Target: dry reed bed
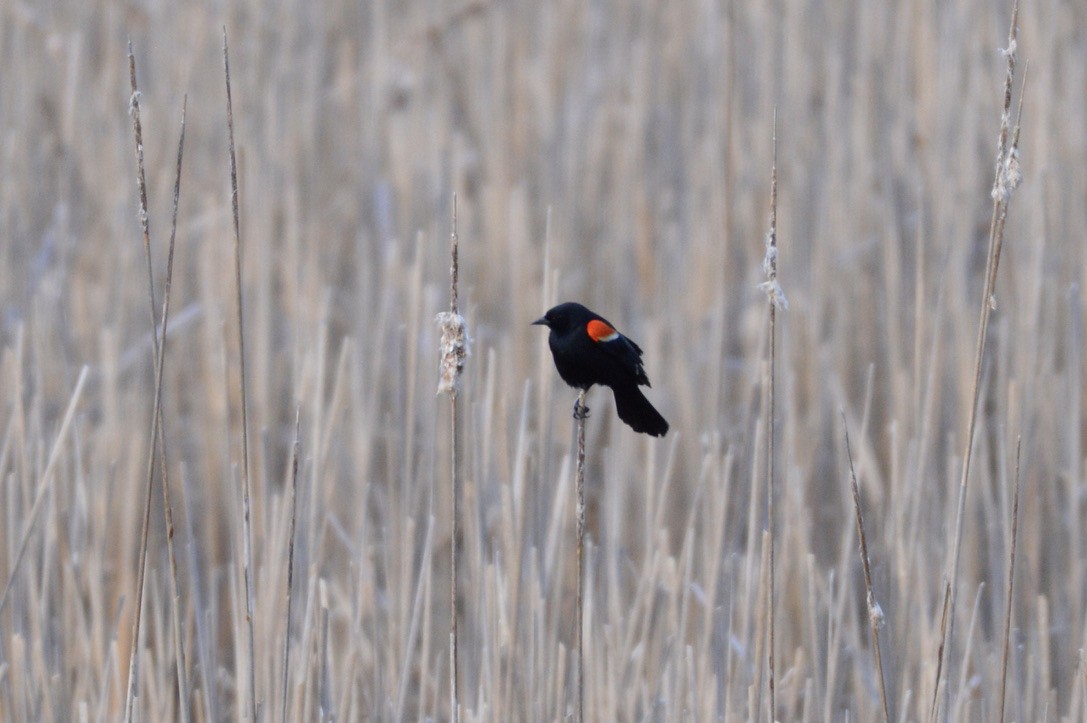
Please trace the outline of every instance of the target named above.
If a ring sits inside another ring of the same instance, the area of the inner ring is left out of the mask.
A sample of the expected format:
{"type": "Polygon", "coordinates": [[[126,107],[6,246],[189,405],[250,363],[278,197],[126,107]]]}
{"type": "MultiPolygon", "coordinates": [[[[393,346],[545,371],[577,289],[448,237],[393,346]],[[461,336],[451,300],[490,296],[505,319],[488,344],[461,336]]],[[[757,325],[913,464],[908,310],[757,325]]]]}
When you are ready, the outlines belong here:
{"type": "MultiPolygon", "coordinates": [[[[0,300],[0,583],[13,582],[0,617],[0,719],[115,720],[123,713],[154,387],[154,365],[133,169],[125,41],[131,34],[139,64],[155,281],[162,294],[181,96],[189,94],[184,171],[162,398],[193,721],[245,714],[249,676],[240,524],[241,444],[230,200],[219,27],[229,27],[240,184],[250,441],[256,702],[263,717],[298,719],[448,719],[448,403],[435,396],[439,311],[446,307],[450,194],[459,192],[460,304],[475,338],[461,393],[460,699],[466,720],[558,720],[572,708],[574,596],[572,402],[529,322],[558,298],[577,298],[605,311],[643,344],[656,399],[676,431],[662,442],[636,437],[614,420],[606,394],[590,395],[585,690],[591,720],[747,718],[765,699],[765,459],[761,398],[767,343],[761,276],[773,107],[778,108],[778,268],[791,308],[777,316],[775,690],[779,720],[881,718],[840,408],[846,409],[876,595],[887,620],[880,636],[892,716],[927,721],[934,696],[942,607],[970,397],[1008,8],[983,2],[807,4],[791,0],[774,7],[690,3],[660,11],[619,3],[468,3],[450,14],[416,2],[282,7],[153,3],[125,10],[62,1],[47,8],[0,6],[0,56],[10,81],[0,85],[0,300]],[[295,406],[302,411],[289,665],[282,688],[295,406]],[[13,568],[30,522],[25,560],[13,568]]],[[[965,509],[948,701],[958,720],[993,719],[999,694],[1016,437],[1022,436],[1022,477],[1007,709],[1015,721],[1086,716],[1082,372],[1087,48],[1075,31],[1087,22],[1082,6],[1043,0],[1021,8],[1020,58],[1031,61],[1022,138],[1025,182],[1012,203],[986,355],[973,469],[965,509]]],[[[178,718],[169,572],[157,481],[152,510],[137,713],[143,721],[178,718]]]]}

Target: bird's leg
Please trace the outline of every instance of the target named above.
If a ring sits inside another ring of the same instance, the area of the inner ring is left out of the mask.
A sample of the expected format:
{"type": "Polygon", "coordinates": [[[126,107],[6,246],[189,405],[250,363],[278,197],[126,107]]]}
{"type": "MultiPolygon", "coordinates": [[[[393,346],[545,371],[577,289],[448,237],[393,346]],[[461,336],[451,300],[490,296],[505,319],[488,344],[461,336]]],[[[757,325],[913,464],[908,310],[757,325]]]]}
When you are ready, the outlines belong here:
{"type": "Polygon", "coordinates": [[[580,395],[575,401],[573,409],[573,415],[574,419],[587,419],[589,416],[590,409],[581,402],[582,396],[580,395]]]}

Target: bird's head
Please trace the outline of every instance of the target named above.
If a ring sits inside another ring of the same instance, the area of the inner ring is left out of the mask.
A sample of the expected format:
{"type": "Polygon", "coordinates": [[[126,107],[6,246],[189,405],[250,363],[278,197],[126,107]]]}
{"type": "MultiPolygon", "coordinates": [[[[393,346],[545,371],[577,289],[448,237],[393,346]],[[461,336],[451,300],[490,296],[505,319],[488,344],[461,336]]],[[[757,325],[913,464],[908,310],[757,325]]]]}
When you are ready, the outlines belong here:
{"type": "Polygon", "coordinates": [[[558,334],[562,334],[577,326],[585,323],[594,316],[587,308],[574,302],[567,302],[549,309],[544,316],[531,324],[545,326],[558,334]]]}

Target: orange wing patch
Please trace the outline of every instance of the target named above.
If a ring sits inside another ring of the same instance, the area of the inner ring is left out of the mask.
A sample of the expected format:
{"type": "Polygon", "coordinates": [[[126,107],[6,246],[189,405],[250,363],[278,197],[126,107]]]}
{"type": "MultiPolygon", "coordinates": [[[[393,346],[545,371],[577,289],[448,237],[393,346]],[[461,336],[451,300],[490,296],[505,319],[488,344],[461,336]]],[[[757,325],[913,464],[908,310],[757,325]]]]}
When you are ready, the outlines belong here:
{"type": "Polygon", "coordinates": [[[586,329],[590,338],[597,342],[608,342],[617,339],[619,336],[618,332],[607,324],[599,320],[594,319],[588,322],[586,329]]]}

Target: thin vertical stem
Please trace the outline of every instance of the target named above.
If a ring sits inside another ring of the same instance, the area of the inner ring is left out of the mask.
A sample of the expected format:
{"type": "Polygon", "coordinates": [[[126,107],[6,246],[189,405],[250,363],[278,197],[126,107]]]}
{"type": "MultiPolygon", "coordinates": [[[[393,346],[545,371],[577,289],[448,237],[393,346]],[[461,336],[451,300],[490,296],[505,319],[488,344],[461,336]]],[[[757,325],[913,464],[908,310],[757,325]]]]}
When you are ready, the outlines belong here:
{"type": "Polygon", "coordinates": [[[294,564],[296,518],[297,506],[297,485],[299,464],[300,442],[300,406],[296,406],[295,430],[292,448],[290,502],[290,520],[288,542],[288,560],[286,590],[286,614],[284,640],[282,684],[281,717],[282,723],[286,723],[289,680],[292,603],[293,599],[292,593],[294,564]]]}
{"type": "MultiPolygon", "coordinates": [[[[994,304],[994,291],[1002,244],[1007,205],[1018,179],[1012,181],[1008,172],[1011,163],[1018,164],[1017,151],[1009,152],[1009,137],[1011,133],[1010,113],[1017,47],[1018,0],[1014,1],[1009,32],[1003,110],[998,141],[996,167],[992,195],[993,201],[985,277],[975,351],[972,393],[965,441],[948,581],[950,588],[949,609],[945,611],[947,622],[940,645],[941,657],[947,659],[938,661],[938,670],[942,669],[949,679],[944,689],[945,701],[945,715],[950,715],[950,668],[957,596],[957,581],[963,532],[966,495],[972,459],[981,384],[982,369],[990,314],[994,304]]],[[[934,688],[939,691],[940,680],[934,688]]]]}
{"type": "Polygon", "coordinates": [[[770,723],[776,721],[774,659],[775,637],[775,540],[774,475],[774,386],[775,346],[774,332],[775,324],[775,307],[771,304],[769,314],[769,321],[771,332],[769,343],[769,371],[767,453],[767,524],[769,532],[769,550],[768,554],[769,570],[768,595],[767,599],[768,609],[768,641],[767,656],[770,723]]]}
{"type": "MultiPolygon", "coordinates": [[[[162,385],[165,357],[165,343],[168,327],[176,230],[176,212],[180,188],[180,176],[184,142],[184,107],[178,154],[177,177],[175,183],[174,212],[174,222],[168,249],[167,269],[164,290],[161,326],[161,340],[155,341],[156,353],[153,412],[146,475],[146,490],[139,556],[132,637],[130,650],[129,671],[125,710],[125,722],[130,721],[138,688],[138,654],[145,580],[152,490],[156,452],[161,436],[161,409],[162,385]]],[[[178,603],[176,561],[171,551],[171,569],[173,574],[175,601],[174,632],[177,649],[180,709],[183,719],[188,720],[187,685],[185,678],[179,615],[176,610],[178,603]]],[[[167,523],[167,536],[172,538],[172,518],[168,512],[167,523]]],[[[163,478],[165,501],[169,510],[169,499],[163,478]]],[[[134,62],[130,56],[130,67],[134,69],[134,62]]],[[[169,544],[172,552],[172,539],[169,544]]]]}
{"type": "MultiPolygon", "coordinates": [[[[160,402],[160,408],[156,418],[160,461],[160,474],[163,497],[168,559],[170,567],[173,597],[172,613],[178,684],[180,723],[189,723],[190,718],[187,673],[187,660],[184,648],[184,638],[181,621],[181,601],[179,575],[174,545],[174,528],[167,460],[164,425],[160,402]]],[[[181,127],[178,147],[169,250],[169,264],[171,268],[176,236],[185,134],[185,121],[187,109],[187,95],[183,100],[181,127]]],[[[157,355],[164,356],[165,346],[165,335],[154,351],[157,355]]],[[[167,280],[172,275],[168,272],[167,280]]]]}
{"type": "Polygon", "coordinates": [[[441,342],[438,393],[449,393],[450,403],[451,462],[450,478],[451,512],[450,591],[450,691],[451,721],[455,723],[459,720],[458,684],[459,680],[458,649],[458,574],[460,497],[459,460],[460,435],[458,416],[459,379],[469,352],[469,339],[465,320],[458,312],[458,292],[459,272],[456,195],[454,193],[452,204],[452,226],[450,244],[451,259],[450,278],[450,310],[437,315],[437,320],[442,330],[441,342]]]}
{"type": "Polygon", "coordinates": [[[1003,636],[1000,696],[998,722],[1003,723],[1005,715],[1006,691],[1010,644],[1010,633],[1013,603],[1014,571],[1017,544],[1018,514],[1020,487],[1021,435],[1017,440],[1016,457],[1016,467],[1011,518],[1011,531],[1009,555],[1007,574],[1007,589],[1003,636]]]}
{"type": "Polygon", "coordinates": [[[255,679],[255,652],[253,614],[254,608],[254,596],[252,574],[252,557],[249,456],[245,349],[242,292],[242,256],[240,226],[239,193],[235,144],[227,32],[223,27],[223,57],[226,94],[232,217],[234,237],[235,309],[237,320],[241,404],[242,454],[243,556],[247,634],[249,712],[250,720],[257,721],[257,711],[255,679]]]}
{"type": "MultiPolygon", "coordinates": [[[[458,455],[459,439],[457,386],[453,385],[450,392],[451,464],[450,488],[451,498],[450,607],[450,702],[452,723],[459,723],[459,714],[458,685],[459,681],[458,656],[458,595],[459,509],[459,464],[458,455]]],[[[450,313],[454,318],[458,316],[458,284],[459,276],[457,220],[457,198],[454,192],[452,203],[451,260],[450,279],[450,313]]]]}
{"type": "Polygon", "coordinates": [[[579,394],[575,410],[577,444],[575,481],[576,491],[576,552],[577,582],[575,627],[576,625],[576,696],[577,716],[576,720],[580,723],[584,722],[584,656],[583,633],[584,571],[585,501],[584,480],[586,451],[585,432],[585,421],[589,412],[585,404],[587,390],[581,389],[579,394]]]}
{"type": "MultiPolygon", "coordinates": [[[[154,443],[158,445],[169,563],[170,564],[173,599],[172,613],[178,687],[179,716],[182,723],[189,722],[187,666],[181,622],[179,577],[173,541],[173,523],[164,426],[160,407],[153,422],[154,443]]],[[[134,53],[130,41],[128,45],[128,58],[131,94],[130,105],[134,133],[139,214],[147,275],[152,351],[152,363],[156,365],[160,355],[160,345],[157,335],[157,308],[150,245],[149,219],[140,110],[140,96],[138,88],[134,53]]],[[[187,97],[183,105],[174,190],[170,243],[171,254],[176,236],[185,130],[187,97]]],[[[145,550],[141,550],[141,566],[145,561],[145,550]]],[[[140,547],[146,547],[146,539],[142,539],[140,547]]],[[[137,598],[143,596],[141,585],[137,598]]]]}
{"type": "Polygon", "coordinates": [[[761,286],[768,294],[768,325],[769,329],[768,356],[767,403],[766,407],[767,427],[766,467],[767,471],[767,489],[768,569],[767,613],[768,631],[767,660],[768,671],[769,717],[771,723],[776,720],[774,659],[775,639],[775,550],[774,467],[775,392],[776,340],[776,312],[779,305],[787,309],[787,303],[777,280],[777,265],[778,255],[776,222],[777,214],[777,155],[776,112],[775,108],[773,123],[773,160],[771,180],[769,231],[766,237],[766,251],[763,264],[766,280],[761,286]]]}

